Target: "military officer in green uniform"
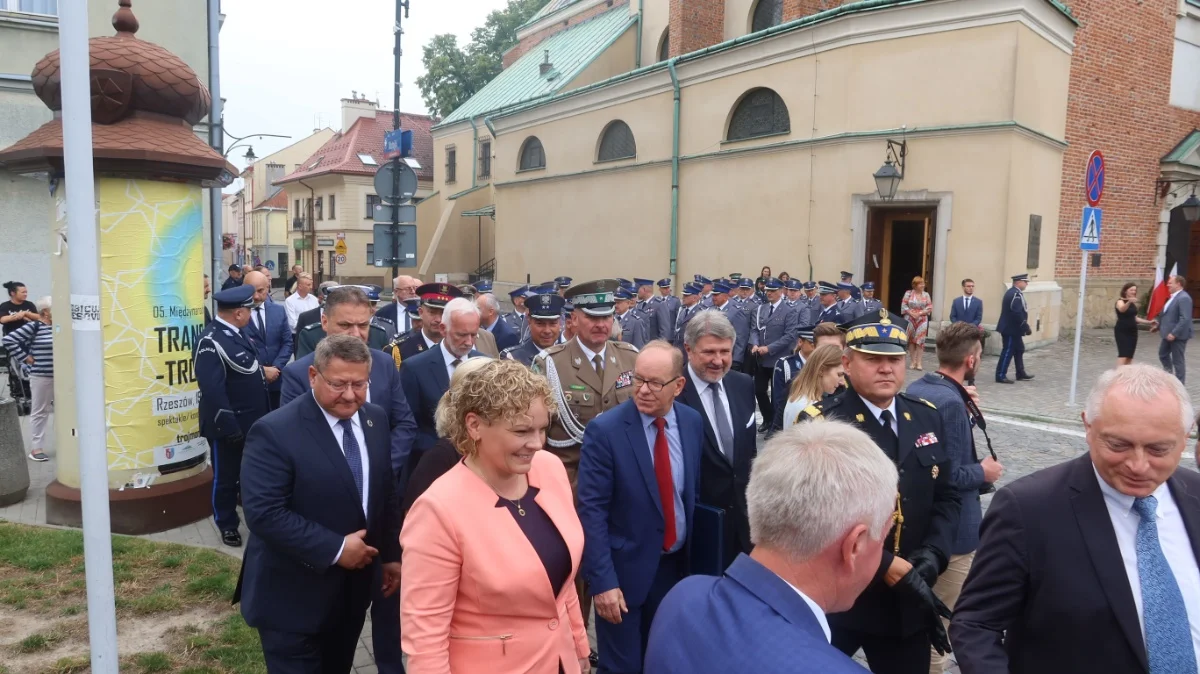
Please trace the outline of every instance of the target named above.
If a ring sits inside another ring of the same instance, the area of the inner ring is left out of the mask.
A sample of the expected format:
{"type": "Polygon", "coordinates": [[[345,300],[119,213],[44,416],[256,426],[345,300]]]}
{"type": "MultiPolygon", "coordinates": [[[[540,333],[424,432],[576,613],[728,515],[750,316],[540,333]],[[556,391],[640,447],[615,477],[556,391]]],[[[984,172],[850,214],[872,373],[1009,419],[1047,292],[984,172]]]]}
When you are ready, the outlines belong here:
{"type": "Polygon", "coordinates": [[[930,590],[948,563],[950,547],[956,533],[961,502],[959,493],[950,483],[951,464],[949,450],[942,445],[943,425],[932,403],[900,392],[905,377],[906,323],[902,318],[882,308],[839,326],[846,335],[847,350],[842,359],[850,384],[845,391],[810,405],[800,416],[801,421],[823,417],[851,423],[867,433],[899,469],[899,485],[892,527],[885,538],[881,563],[873,581],[847,612],[828,615],[834,646],[850,656],[862,647],[873,673],[924,674],[930,670],[930,644],[943,653],[950,646],[941,618],[951,614],[930,590]]]}
{"type": "Polygon", "coordinates": [[[417,318],[412,329],[398,336],[380,349],[392,357],[398,369],[402,366],[403,361],[411,358],[439,343],[444,337],[442,318],[443,309],[450,300],[464,295],[457,286],[446,283],[429,283],[418,287],[416,291],[419,302],[417,309],[417,318]]]}

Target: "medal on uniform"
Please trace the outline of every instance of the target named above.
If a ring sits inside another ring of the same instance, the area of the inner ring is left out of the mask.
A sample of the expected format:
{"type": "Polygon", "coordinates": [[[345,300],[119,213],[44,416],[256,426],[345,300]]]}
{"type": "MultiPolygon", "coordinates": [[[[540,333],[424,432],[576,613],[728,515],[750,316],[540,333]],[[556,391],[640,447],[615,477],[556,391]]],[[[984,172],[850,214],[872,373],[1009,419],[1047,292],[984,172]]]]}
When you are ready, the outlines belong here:
{"type": "Polygon", "coordinates": [[[618,376],[616,383],[616,388],[619,389],[631,386],[632,384],[632,371],[624,371],[618,376]]]}
{"type": "Polygon", "coordinates": [[[573,364],[576,366],[580,366],[582,361],[579,357],[575,357],[573,360],[573,364]]]}
{"type": "Polygon", "coordinates": [[[861,423],[865,422],[865,418],[863,414],[860,413],[856,415],[856,421],[861,423]]]}
{"type": "Polygon", "coordinates": [[[939,466],[935,465],[932,467],[931,474],[932,478],[936,480],[939,476],[940,472],[939,466]]]}
{"type": "Polygon", "coordinates": [[[566,402],[568,403],[572,402],[572,394],[569,392],[564,392],[564,397],[566,402]]]}
{"type": "Polygon", "coordinates": [[[903,415],[906,421],[911,421],[911,416],[909,412],[904,412],[903,415]]]}

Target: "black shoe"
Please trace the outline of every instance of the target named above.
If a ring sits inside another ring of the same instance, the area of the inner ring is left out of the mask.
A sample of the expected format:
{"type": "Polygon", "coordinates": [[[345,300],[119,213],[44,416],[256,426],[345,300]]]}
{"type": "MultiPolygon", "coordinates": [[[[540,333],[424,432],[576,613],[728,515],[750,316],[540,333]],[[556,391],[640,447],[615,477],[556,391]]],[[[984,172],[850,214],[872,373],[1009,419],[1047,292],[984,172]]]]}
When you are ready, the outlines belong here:
{"type": "Polygon", "coordinates": [[[222,540],[225,545],[232,547],[242,547],[242,539],[239,532],[236,530],[231,530],[222,532],[222,540]]]}
{"type": "Polygon", "coordinates": [[[594,651],[589,653],[588,659],[590,664],[593,669],[598,668],[599,663],[599,659],[598,654],[594,651]]]}
{"type": "Polygon", "coordinates": [[[996,380],[996,383],[1005,384],[1014,384],[1015,382],[1005,377],[1006,378],[1001,378],[996,380]]]}
{"type": "Polygon", "coordinates": [[[757,432],[761,434],[766,432],[770,429],[770,425],[765,422],[758,427],[757,432]]]}
{"type": "Polygon", "coordinates": [[[1035,376],[1031,375],[1018,375],[1016,378],[1017,381],[1026,381],[1033,380],[1035,376]]]}

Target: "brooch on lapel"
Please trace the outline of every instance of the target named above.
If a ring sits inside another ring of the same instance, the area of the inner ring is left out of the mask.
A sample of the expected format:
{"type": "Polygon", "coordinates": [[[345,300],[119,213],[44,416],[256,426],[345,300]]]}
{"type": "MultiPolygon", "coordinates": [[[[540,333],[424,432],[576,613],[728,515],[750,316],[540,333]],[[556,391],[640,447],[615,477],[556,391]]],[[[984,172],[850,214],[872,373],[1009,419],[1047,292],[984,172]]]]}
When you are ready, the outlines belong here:
{"type": "Polygon", "coordinates": [[[573,364],[576,366],[580,366],[582,361],[581,362],[581,358],[577,357],[576,356],[573,360],[573,364]]]}
{"type": "Polygon", "coordinates": [[[367,421],[367,426],[369,427],[373,427],[373,421],[369,419],[367,421]]]}
{"type": "Polygon", "coordinates": [[[931,477],[935,480],[937,479],[940,473],[939,466],[934,465],[931,470],[931,477]]]}
{"type": "Polygon", "coordinates": [[[865,422],[865,418],[863,414],[860,413],[856,415],[856,421],[860,423],[861,423],[865,422]]]}
{"type": "Polygon", "coordinates": [[[904,412],[903,415],[906,421],[911,421],[912,418],[910,413],[908,412],[904,412]]]}
{"type": "Polygon", "coordinates": [[[933,432],[929,432],[922,435],[917,438],[915,444],[916,447],[921,447],[934,444],[938,442],[938,438],[933,432]]]}
{"type": "Polygon", "coordinates": [[[616,383],[616,388],[621,389],[632,385],[632,371],[624,371],[618,376],[616,383]]]}

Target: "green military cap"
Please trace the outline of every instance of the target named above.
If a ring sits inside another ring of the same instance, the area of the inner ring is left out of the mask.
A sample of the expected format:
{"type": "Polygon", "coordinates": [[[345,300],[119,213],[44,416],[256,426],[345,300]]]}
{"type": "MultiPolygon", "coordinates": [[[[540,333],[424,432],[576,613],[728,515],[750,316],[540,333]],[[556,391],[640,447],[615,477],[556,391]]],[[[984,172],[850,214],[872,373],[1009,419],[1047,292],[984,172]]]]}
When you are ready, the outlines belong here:
{"type": "Polygon", "coordinates": [[[564,297],[576,308],[581,310],[587,315],[600,317],[611,316],[615,310],[615,292],[620,286],[618,279],[601,279],[574,285],[567,289],[564,297]]]}

